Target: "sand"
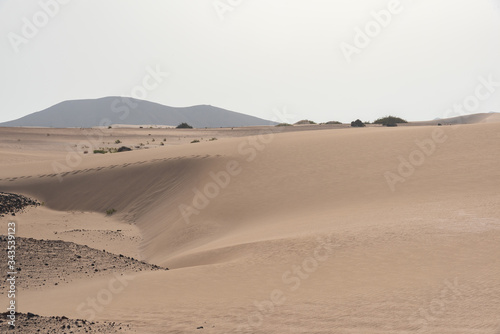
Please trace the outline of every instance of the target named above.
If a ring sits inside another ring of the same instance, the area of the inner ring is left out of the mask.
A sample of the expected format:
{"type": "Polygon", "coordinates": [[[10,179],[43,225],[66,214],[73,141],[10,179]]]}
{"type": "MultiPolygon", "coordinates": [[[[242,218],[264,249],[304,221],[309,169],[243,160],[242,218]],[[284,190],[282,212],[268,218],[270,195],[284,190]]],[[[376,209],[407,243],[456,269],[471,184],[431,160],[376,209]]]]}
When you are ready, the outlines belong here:
{"type": "MultiPolygon", "coordinates": [[[[87,276],[69,269],[58,285],[27,284],[19,287],[19,312],[121,324],[128,332],[155,333],[500,333],[500,149],[500,123],[495,113],[489,117],[471,117],[454,126],[421,125],[390,128],[375,126],[360,129],[319,125],[279,128],[268,127],[190,130],[129,128],[90,130],[99,137],[98,146],[114,148],[124,145],[134,147],[132,152],[93,154],[94,146],[88,145],[88,154],[76,153],[89,138],[82,129],[0,128],[0,191],[19,193],[36,199],[44,205],[1,220],[2,234],[6,234],[9,219],[17,221],[17,237],[51,240],[107,252],[106,266],[113,265],[113,256],[120,254],[171,270],[131,270],[117,265],[114,271],[87,276]],[[98,301],[96,307],[89,305],[89,298],[98,301]]],[[[46,266],[39,273],[58,272],[54,267],[46,266]]],[[[88,262],[82,262],[82,271],[89,268],[88,262]]]]}

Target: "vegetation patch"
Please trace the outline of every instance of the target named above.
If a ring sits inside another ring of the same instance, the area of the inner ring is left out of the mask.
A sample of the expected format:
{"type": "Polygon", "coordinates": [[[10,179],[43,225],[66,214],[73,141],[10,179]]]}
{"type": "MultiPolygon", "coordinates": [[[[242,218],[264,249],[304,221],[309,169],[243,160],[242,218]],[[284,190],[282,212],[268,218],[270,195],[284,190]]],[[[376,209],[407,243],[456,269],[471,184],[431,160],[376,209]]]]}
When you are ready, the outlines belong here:
{"type": "Polygon", "coordinates": [[[298,125],[314,124],[317,124],[313,121],[309,120],[305,119],[307,120],[302,120],[295,123],[293,124],[298,125]]]}
{"type": "Polygon", "coordinates": [[[380,124],[384,126],[397,126],[398,123],[408,123],[406,120],[398,117],[392,116],[385,116],[387,117],[380,118],[374,121],[373,124],[380,124]]]}
{"type": "Polygon", "coordinates": [[[187,123],[184,122],[180,124],[175,128],[180,129],[190,129],[194,128],[187,123]]]}
{"type": "Polygon", "coordinates": [[[118,151],[118,149],[116,148],[100,148],[93,151],[94,154],[100,154],[113,153],[117,153],[118,151]]]}
{"type": "Polygon", "coordinates": [[[112,214],[116,213],[117,210],[113,208],[111,209],[106,210],[106,215],[109,216],[114,215],[112,214]]]}
{"type": "Polygon", "coordinates": [[[360,120],[358,119],[356,120],[351,122],[351,127],[363,127],[367,126],[360,120]]]}

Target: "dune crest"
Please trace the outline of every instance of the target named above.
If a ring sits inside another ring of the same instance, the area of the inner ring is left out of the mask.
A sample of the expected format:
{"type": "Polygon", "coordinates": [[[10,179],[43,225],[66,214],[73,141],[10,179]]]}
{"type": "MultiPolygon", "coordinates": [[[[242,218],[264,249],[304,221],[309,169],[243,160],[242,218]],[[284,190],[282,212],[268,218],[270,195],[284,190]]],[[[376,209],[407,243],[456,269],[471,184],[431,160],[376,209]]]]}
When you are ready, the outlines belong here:
{"type": "MultiPolygon", "coordinates": [[[[26,178],[4,170],[0,176],[2,189],[32,196],[46,203],[44,210],[105,212],[115,208],[113,219],[132,224],[142,233],[141,259],[172,270],[134,273],[135,279],[97,315],[98,319],[128,322],[139,309],[145,317],[132,322],[140,333],[189,332],[202,325],[205,332],[258,333],[308,332],[313,327],[316,333],[491,333],[496,327],[500,292],[498,283],[500,222],[500,193],[498,137],[500,122],[483,122],[471,125],[348,129],[286,131],[278,134],[256,128],[247,136],[233,138],[220,136],[219,140],[88,158],[59,182],[56,175],[26,167],[26,178]]],[[[46,308],[78,319],[78,304],[107,285],[109,278],[102,277],[91,281],[80,281],[43,291],[24,291],[21,309],[43,315],[46,308]]],[[[38,208],[25,213],[31,216],[38,208]]]]}

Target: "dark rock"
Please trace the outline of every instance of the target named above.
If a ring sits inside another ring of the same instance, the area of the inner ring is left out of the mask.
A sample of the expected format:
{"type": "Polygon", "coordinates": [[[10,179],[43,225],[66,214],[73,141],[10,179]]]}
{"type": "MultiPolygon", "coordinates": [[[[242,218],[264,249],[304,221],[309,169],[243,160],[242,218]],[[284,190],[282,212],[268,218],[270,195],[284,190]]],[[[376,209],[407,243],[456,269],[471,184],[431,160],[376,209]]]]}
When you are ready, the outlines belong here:
{"type": "Polygon", "coordinates": [[[4,217],[4,215],[9,214],[15,217],[15,213],[19,212],[23,210],[29,206],[38,206],[41,204],[36,201],[21,195],[9,193],[0,192],[0,217],[4,217]]]}
{"type": "Polygon", "coordinates": [[[132,151],[132,149],[128,147],[124,146],[123,146],[119,148],[118,148],[117,152],[123,152],[132,151]]]}
{"type": "Polygon", "coordinates": [[[351,127],[365,127],[365,125],[361,120],[357,119],[356,121],[351,122],[351,127]]]}
{"type": "Polygon", "coordinates": [[[27,313],[27,318],[29,319],[33,317],[37,317],[37,315],[30,312],[27,313]]]}

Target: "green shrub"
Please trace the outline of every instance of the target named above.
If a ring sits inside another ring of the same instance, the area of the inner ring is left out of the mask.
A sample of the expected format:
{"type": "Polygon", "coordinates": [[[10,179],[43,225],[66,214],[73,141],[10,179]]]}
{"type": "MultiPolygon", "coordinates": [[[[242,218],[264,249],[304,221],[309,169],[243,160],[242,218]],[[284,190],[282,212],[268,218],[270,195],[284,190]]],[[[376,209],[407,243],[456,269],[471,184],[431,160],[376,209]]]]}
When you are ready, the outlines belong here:
{"type": "Polygon", "coordinates": [[[351,127],[363,127],[367,126],[360,120],[358,119],[355,121],[351,122],[351,127]]]}
{"type": "Polygon", "coordinates": [[[175,128],[180,129],[192,129],[193,127],[188,124],[184,122],[180,124],[175,128]]]}
{"type": "Polygon", "coordinates": [[[335,124],[343,124],[341,122],[337,121],[329,121],[324,124],[330,125],[335,124]]]}
{"type": "Polygon", "coordinates": [[[192,143],[198,143],[201,141],[197,140],[193,140],[193,141],[190,142],[192,143]]]}
{"type": "Polygon", "coordinates": [[[302,120],[295,123],[295,125],[313,124],[317,124],[313,121],[309,120],[305,119],[307,120],[302,120]]]}
{"type": "Polygon", "coordinates": [[[106,215],[110,216],[117,212],[113,207],[112,209],[110,209],[106,210],[106,215]]]}
{"type": "Polygon", "coordinates": [[[94,154],[100,154],[113,153],[117,153],[118,151],[118,149],[116,148],[100,148],[98,149],[93,151],[94,154]]]}
{"type": "Polygon", "coordinates": [[[120,144],[121,142],[118,138],[115,142],[115,144],[120,144]]]}
{"type": "Polygon", "coordinates": [[[373,123],[376,124],[381,124],[384,126],[398,126],[393,124],[404,123],[408,123],[407,121],[401,118],[393,116],[385,116],[387,117],[380,118],[374,121],[373,123]]]}
{"type": "Polygon", "coordinates": [[[293,126],[291,124],[287,123],[280,123],[276,125],[276,127],[291,126],[293,126]]]}

